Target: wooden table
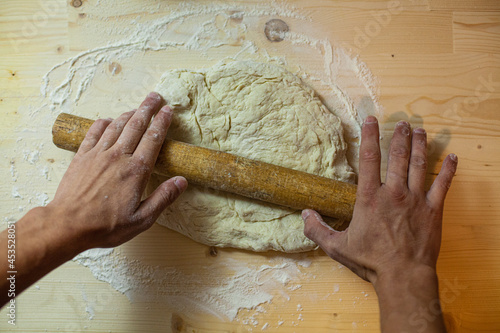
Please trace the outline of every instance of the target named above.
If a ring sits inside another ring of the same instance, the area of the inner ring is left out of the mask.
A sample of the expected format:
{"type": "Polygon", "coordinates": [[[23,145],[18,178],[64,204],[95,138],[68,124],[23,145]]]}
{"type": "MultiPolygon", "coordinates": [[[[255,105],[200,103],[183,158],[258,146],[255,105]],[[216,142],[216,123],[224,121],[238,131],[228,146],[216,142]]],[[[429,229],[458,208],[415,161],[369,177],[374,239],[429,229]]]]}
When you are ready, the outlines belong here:
{"type": "MultiPolygon", "coordinates": [[[[449,332],[500,332],[500,191],[496,185],[500,180],[500,4],[495,0],[450,1],[446,0],[412,0],[398,2],[302,0],[288,2],[311,19],[309,24],[317,29],[318,36],[351,48],[379,80],[379,103],[383,108],[383,146],[386,151],[389,136],[396,121],[403,119],[427,129],[431,143],[429,182],[435,177],[444,156],[452,151],[459,156],[459,168],[446,202],[442,247],[438,266],[442,303],[449,332]],[[383,11],[391,13],[384,17],[378,15],[383,11]]],[[[101,31],[119,17],[131,19],[137,16],[156,18],[165,13],[162,1],[46,0],[3,0],[0,4],[0,167],[3,179],[0,185],[0,212],[6,221],[19,219],[27,210],[50,201],[72,156],[51,146],[50,125],[59,110],[50,111],[40,103],[41,78],[55,65],[85,50],[105,44],[108,36],[101,31]],[[32,114],[46,113],[40,122],[34,124],[32,114]],[[96,21],[95,14],[102,12],[109,19],[96,21]]],[[[302,270],[310,277],[301,281],[302,287],[289,293],[290,300],[268,304],[265,312],[258,314],[259,325],[244,324],[240,321],[221,320],[209,315],[192,318],[155,302],[131,302],[108,284],[96,280],[88,269],[70,261],[47,276],[18,298],[17,327],[6,324],[6,309],[0,311],[0,330],[9,329],[18,332],[58,331],[177,332],[233,332],[260,331],[264,323],[269,323],[267,331],[290,332],[379,331],[377,298],[371,286],[331,260],[321,250],[300,255],[284,255],[288,259],[311,259],[312,265],[302,270]]],[[[158,225],[120,248],[121,253],[149,264],[197,271],[198,267],[230,258],[258,266],[284,256],[276,253],[253,253],[231,249],[219,249],[216,256],[210,256],[210,248],[158,225]]],[[[94,82],[92,88],[102,93],[94,100],[83,100],[74,106],[75,113],[91,118],[113,116],[124,111],[124,104],[112,109],[107,106],[120,96],[107,94],[107,89],[94,82]]],[[[201,66],[197,57],[177,58],[173,58],[161,69],[181,67],[194,68],[201,66]]],[[[153,89],[155,82],[138,82],[141,92],[153,89]]],[[[124,83],[117,78],[117,86],[125,89],[135,82],[124,83]]],[[[125,63],[118,70],[132,71],[134,65],[125,63]]],[[[159,54],[147,61],[166,62],[159,54]]],[[[117,73],[117,64],[110,64],[110,72],[117,73]]],[[[136,77],[143,77],[144,68],[139,67],[136,77]]],[[[300,29],[289,19],[291,31],[300,29]]],[[[254,4],[259,2],[247,1],[237,4],[254,4]]]]}

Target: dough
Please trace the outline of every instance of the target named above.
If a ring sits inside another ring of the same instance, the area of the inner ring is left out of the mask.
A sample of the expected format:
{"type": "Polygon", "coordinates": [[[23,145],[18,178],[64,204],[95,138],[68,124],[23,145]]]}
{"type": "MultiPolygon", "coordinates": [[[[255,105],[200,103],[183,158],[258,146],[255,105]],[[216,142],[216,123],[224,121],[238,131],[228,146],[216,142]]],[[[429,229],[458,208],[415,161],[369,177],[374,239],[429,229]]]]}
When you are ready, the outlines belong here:
{"type": "MultiPolygon", "coordinates": [[[[203,71],[175,70],[164,73],[156,89],[174,110],[174,118],[168,134],[170,138],[200,146],[224,151],[237,155],[344,181],[353,181],[354,174],[346,159],[347,146],[344,141],[342,125],[337,117],[324,106],[313,90],[305,85],[299,78],[282,68],[274,65],[249,61],[225,61],[203,71]]],[[[303,235],[303,223],[300,212],[227,193],[190,185],[186,192],[162,214],[157,222],[204,244],[225,247],[233,247],[257,251],[274,250],[288,252],[298,252],[312,250],[317,246],[303,235]]],[[[155,175],[147,190],[151,191],[164,179],[155,175]]]]}

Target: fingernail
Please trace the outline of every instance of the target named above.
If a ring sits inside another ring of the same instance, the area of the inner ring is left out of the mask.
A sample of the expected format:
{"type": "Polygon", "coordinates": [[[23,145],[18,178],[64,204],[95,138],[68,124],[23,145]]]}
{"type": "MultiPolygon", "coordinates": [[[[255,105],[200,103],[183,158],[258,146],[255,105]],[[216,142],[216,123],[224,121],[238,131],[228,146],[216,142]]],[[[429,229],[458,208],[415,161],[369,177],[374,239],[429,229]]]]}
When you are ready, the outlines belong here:
{"type": "Polygon", "coordinates": [[[364,124],[372,124],[377,123],[377,118],[373,116],[369,116],[365,119],[364,124]]]}
{"type": "Polygon", "coordinates": [[[415,128],[414,131],[414,133],[423,134],[427,133],[426,132],[425,129],[421,128],[415,128]]]}
{"type": "Polygon", "coordinates": [[[448,155],[450,156],[450,158],[455,162],[459,161],[458,160],[458,158],[456,154],[452,153],[448,155]]]}
{"type": "Polygon", "coordinates": [[[113,121],[113,118],[109,118],[111,117],[107,118],[106,120],[111,121],[113,121]]]}
{"type": "Polygon", "coordinates": [[[302,215],[303,220],[305,221],[310,214],[310,210],[306,210],[308,209],[304,210],[303,210],[301,215],[302,215]]]}
{"type": "Polygon", "coordinates": [[[174,183],[176,187],[177,187],[179,191],[183,191],[187,186],[187,180],[183,177],[182,177],[179,176],[174,178],[174,183]]]}
{"type": "Polygon", "coordinates": [[[408,136],[410,135],[410,126],[408,122],[404,121],[400,121],[396,124],[396,128],[398,127],[402,127],[401,132],[403,135],[408,136]]]}

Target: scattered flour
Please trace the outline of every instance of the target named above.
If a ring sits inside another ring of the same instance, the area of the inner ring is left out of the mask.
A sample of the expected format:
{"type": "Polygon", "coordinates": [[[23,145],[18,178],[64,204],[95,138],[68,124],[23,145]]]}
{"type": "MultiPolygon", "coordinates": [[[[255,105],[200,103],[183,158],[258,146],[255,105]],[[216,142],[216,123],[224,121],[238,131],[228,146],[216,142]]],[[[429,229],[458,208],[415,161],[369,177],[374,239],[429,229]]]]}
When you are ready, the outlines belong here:
{"type": "Polygon", "coordinates": [[[13,186],[12,189],[12,197],[14,198],[18,198],[22,199],[23,197],[19,192],[19,190],[17,186],[13,186]]]}
{"type": "MultiPolygon", "coordinates": [[[[25,208],[47,204],[51,196],[40,189],[50,184],[51,176],[59,180],[70,162],[70,156],[59,158],[54,165],[46,161],[48,146],[52,148],[50,138],[40,143],[40,137],[48,137],[56,112],[71,112],[81,99],[93,92],[92,83],[105,77],[105,67],[114,61],[128,59],[150,53],[175,50],[199,51],[211,61],[209,51],[231,46],[234,51],[227,56],[234,59],[249,59],[272,62],[288,68],[313,87],[326,87],[323,100],[330,109],[335,109],[328,94],[340,99],[348,113],[337,115],[342,119],[348,138],[357,139],[362,119],[367,114],[382,114],[377,100],[378,90],[376,81],[364,63],[357,57],[326,39],[319,39],[310,34],[294,32],[287,33],[283,42],[314,53],[324,65],[322,69],[303,68],[304,64],[296,64],[284,55],[262,46],[252,33],[252,25],[264,17],[279,17],[311,23],[298,9],[279,3],[272,2],[268,4],[251,6],[184,3],[174,10],[161,3],[145,12],[156,14],[152,20],[147,14],[128,20],[128,28],[123,30],[123,25],[111,26],[107,32],[110,37],[107,44],[82,52],[52,67],[43,78],[41,89],[42,99],[36,101],[36,106],[29,106],[21,111],[28,117],[18,129],[17,148],[6,159],[10,160],[11,183],[26,184],[35,179],[39,188],[27,189],[13,186],[11,195],[23,206],[16,205],[11,216],[3,218],[5,222],[17,219],[25,208]],[[173,31],[182,31],[190,38],[179,38],[173,31]],[[368,108],[360,108],[367,95],[370,101],[368,108]],[[197,22],[194,29],[188,27],[190,22],[197,22]],[[161,17],[160,12],[170,12],[161,17]]],[[[185,314],[208,313],[225,320],[235,320],[257,327],[259,323],[258,316],[264,312],[274,298],[284,301],[290,300],[290,293],[302,287],[296,282],[305,277],[310,278],[306,270],[312,263],[307,259],[280,258],[257,267],[235,259],[224,259],[201,268],[196,274],[184,272],[177,268],[149,266],[137,260],[128,259],[112,249],[92,249],[81,254],[73,260],[90,269],[96,279],[109,283],[113,288],[127,296],[130,301],[162,303],[185,314]]],[[[93,319],[97,311],[82,290],[88,320],[93,319]]],[[[106,15],[100,17],[98,12],[87,15],[104,22],[108,20],[106,15]]],[[[163,73],[165,69],[148,68],[148,73],[163,73]]],[[[357,151],[356,140],[350,140],[350,151],[357,151]]],[[[351,165],[357,167],[356,159],[350,159],[351,165]]],[[[114,66],[109,75],[118,75],[114,66]]],[[[266,323],[260,329],[268,329],[270,324],[266,323]]],[[[155,81],[145,85],[151,89],[155,81]]],[[[277,326],[283,325],[284,321],[279,319],[277,326]]],[[[339,291],[337,284],[333,292],[339,291]]]]}
{"type": "Polygon", "coordinates": [[[10,170],[12,181],[13,182],[17,182],[18,177],[18,173],[16,168],[15,165],[15,161],[13,157],[10,162],[10,170]]]}
{"type": "MultiPolygon", "coordinates": [[[[137,260],[131,260],[110,249],[93,249],[82,253],[73,260],[89,268],[97,279],[108,283],[118,291],[124,294],[133,302],[155,302],[162,303],[188,316],[200,313],[207,313],[224,320],[235,320],[240,309],[255,310],[254,314],[246,319],[242,319],[242,323],[258,325],[257,315],[266,311],[260,304],[268,303],[275,297],[276,291],[302,278],[307,277],[307,273],[303,272],[294,259],[284,257],[272,260],[271,264],[254,267],[238,260],[228,258],[201,268],[200,272],[192,273],[185,273],[174,267],[163,267],[146,265],[137,260]]],[[[86,310],[93,318],[94,312],[88,305],[86,310]]]]}
{"type": "MultiPolygon", "coordinates": [[[[330,110],[346,110],[336,114],[342,121],[349,146],[348,158],[352,167],[357,171],[358,160],[356,155],[362,120],[369,114],[382,115],[382,110],[378,102],[378,90],[377,81],[368,68],[356,55],[338,45],[333,45],[327,38],[319,39],[315,37],[314,31],[306,32],[287,32],[282,45],[287,45],[286,52],[302,54],[313,62],[323,62],[323,67],[303,68],[304,64],[300,61],[287,59],[283,53],[263,42],[259,27],[265,17],[280,17],[284,19],[299,21],[301,25],[311,25],[310,19],[300,13],[298,9],[281,3],[271,2],[267,4],[249,6],[218,4],[202,5],[191,3],[183,3],[176,8],[157,5],[165,15],[153,19],[146,15],[140,15],[133,19],[122,19],[121,24],[110,25],[105,14],[97,13],[86,13],[94,19],[98,19],[108,24],[108,36],[107,44],[84,51],[52,67],[43,78],[41,92],[46,98],[46,104],[54,113],[62,111],[72,113],[74,107],[87,92],[95,80],[102,80],[108,66],[116,61],[130,59],[151,53],[176,51],[199,52],[206,57],[208,63],[213,63],[214,59],[220,60],[221,52],[210,55],[210,51],[224,49],[223,54],[228,58],[243,60],[270,61],[285,67],[322,93],[322,100],[330,110]]],[[[166,70],[156,63],[157,69],[147,63],[140,96],[144,92],[152,89],[158,80],[157,74],[166,70]]],[[[108,76],[115,76],[117,66],[112,66],[108,76]]],[[[137,100],[130,101],[129,107],[136,106],[137,100]]]]}
{"type": "Polygon", "coordinates": [[[84,300],[85,304],[85,310],[88,316],[88,320],[93,320],[95,315],[94,307],[92,305],[89,301],[83,285],[82,294],[82,299],[84,300]]]}

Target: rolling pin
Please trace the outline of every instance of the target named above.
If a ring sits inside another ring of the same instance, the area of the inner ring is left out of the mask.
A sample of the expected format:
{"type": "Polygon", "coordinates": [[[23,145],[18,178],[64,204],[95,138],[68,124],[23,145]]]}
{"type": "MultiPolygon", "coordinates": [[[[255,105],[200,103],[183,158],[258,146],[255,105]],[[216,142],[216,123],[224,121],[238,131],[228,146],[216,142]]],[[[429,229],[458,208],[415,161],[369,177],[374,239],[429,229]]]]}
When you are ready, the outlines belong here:
{"type": "MultiPolygon", "coordinates": [[[[351,219],[356,196],[356,185],[343,182],[238,156],[177,141],[166,139],[162,147],[154,169],[154,173],[169,177],[179,175],[185,177],[190,183],[240,195],[246,197],[299,210],[308,208],[313,209],[321,214],[347,221],[351,219]]],[[[57,117],[52,129],[53,141],[56,146],[63,149],[76,152],[94,120],[63,113],[57,117]]]]}

